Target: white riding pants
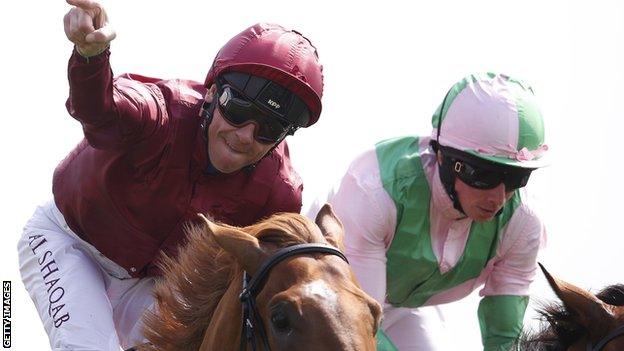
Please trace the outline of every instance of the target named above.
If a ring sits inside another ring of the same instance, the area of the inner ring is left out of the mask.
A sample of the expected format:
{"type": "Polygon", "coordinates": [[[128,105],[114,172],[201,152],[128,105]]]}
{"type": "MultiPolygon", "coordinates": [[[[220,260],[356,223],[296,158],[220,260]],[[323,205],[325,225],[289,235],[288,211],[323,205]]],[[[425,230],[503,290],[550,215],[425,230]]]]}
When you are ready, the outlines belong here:
{"type": "Polygon", "coordinates": [[[77,236],[68,226],[53,201],[37,208],[33,216],[25,226],[23,234],[18,243],[20,270],[23,282],[35,305],[49,338],[52,350],[75,350],[118,351],[145,342],[141,332],[142,326],[141,318],[144,312],[153,307],[152,291],[154,283],[154,278],[131,278],[126,270],[101,254],[98,250],[77,236]]]}
{"type": "Polygon", "coordinates": [[[386,334],[400,351],[446,351],[451,350],[446,340],[450,337],[445,332],[445,322],[441,310],[436,306],[432,306],[416,308],[408,308],[396,307],[386,304],[384,307],[384,318],[381,326],[386,334]]]}

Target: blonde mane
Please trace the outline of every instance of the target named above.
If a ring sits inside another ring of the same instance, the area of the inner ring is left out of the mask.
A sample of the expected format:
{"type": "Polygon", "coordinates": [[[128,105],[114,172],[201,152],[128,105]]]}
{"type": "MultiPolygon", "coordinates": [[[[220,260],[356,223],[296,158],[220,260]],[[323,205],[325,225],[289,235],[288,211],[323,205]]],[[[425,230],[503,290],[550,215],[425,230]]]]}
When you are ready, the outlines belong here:
{"type": "MultiPolygon", "coordinates": [[[[145,318],[145,335],[152,344],[143,348],[143,350],[198,350],[202,342],[204,333],[209,325],[218,304],[235,275],[242,270],[229,254],[219,247],[205,225],[190,225],[186,228],[187,242],[179,251],[177,258],[163,257],[159,264],[164,276],[156,284],[154,292],[156,300],[156,312],[147,314],[145,318]]],[[[314,223],[301,215],[289,213],[279,213],[257,224],[241,229],[263,242],[271,243],[279,247],[284,247],[303,243],[326,242],[321,233],[314,223]]]]}

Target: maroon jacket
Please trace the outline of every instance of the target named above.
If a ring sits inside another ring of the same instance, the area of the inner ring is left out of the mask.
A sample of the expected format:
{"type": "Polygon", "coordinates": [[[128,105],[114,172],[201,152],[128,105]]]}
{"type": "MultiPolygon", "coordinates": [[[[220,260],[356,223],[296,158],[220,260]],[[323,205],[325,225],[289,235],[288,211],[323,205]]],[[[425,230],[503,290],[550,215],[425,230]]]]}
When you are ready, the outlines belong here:
{"type": "Polygon", "coordinates": [[[184,240],[184,223],[197,218],[197,213],[207,213],[216,220],[239,226],[249,225],[276,212],[300,212],[302,182],[291,166],[287,146],[284,142],[260,162],[252,172],[244,170],[231,174],[208,174],[204,172],[207,165],[206,143],[200,125],[199,109],[206,91],[201,83],[181,80],[159,80],[133,75],[124,75],[113,79],[107,52],[87,60],[74,51],[68,66],[70,94],[67,104],[68,112],[83,125],[85,138],[59,165],[54,173],[53,188],[55,202],[71,229],[105,255],[126,269],[135,277],[159,274],[154,264],[161,250],[175,256],[177,246],[184,240]]]}

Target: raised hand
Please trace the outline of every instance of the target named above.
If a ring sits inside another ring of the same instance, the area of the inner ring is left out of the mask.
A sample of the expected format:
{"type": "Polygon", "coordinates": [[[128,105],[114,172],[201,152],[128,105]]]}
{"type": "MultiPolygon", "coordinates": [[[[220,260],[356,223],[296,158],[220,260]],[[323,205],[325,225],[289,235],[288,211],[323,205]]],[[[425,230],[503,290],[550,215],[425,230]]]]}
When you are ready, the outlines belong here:
{"type": "Polygon", "coordinates": [[[64,27],[65,33],[68,39],[75,44],[76,48],[81,55],[87,57],[93,56],[102,52],[108,47],[110,42],[116,37],[115,31],[109,26],[107,14],[102,6],[97,1],[91,0],[66,0],[68,4],[74,6],[64,17],[64,27]]]}

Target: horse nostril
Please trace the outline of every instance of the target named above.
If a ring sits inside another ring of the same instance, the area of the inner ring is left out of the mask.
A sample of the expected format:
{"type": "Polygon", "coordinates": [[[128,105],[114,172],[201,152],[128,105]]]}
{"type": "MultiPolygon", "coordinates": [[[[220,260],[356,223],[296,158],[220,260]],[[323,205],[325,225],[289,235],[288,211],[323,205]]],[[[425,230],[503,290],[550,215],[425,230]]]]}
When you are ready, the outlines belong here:
{"type": "Polygon", "coordinates": [[[276,311],[271,314],[271,318],[270,319],[272,324],[276,331],[283,332],[288,332],[291,328],[288,318],[284,312],[280,311],[276,311]]]}

